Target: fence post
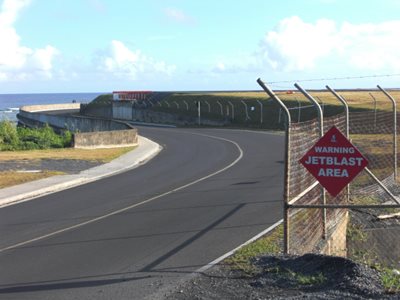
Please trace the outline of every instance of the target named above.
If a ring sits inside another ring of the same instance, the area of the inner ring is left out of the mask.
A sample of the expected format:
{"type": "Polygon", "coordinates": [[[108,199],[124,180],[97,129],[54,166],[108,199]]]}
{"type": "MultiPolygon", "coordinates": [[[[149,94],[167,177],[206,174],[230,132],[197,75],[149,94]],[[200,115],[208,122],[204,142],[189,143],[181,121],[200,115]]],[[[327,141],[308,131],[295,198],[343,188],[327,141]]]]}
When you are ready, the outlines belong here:
{"type": "Polygon", "coordinates": [[[324,112],[324,108],[325,104],[324,103],[321,99],[321,98],[317,96],[315,97],[319,100],[322,110],[322,112],[324,112]]]}
{"type": "Polygon", "coordinates": [[[382,91],[392,102],[393,114],[394,129],[393,138],[393,149],[394,167],[394,181],[396,184],[397,178],[397,107],[395,99],[385,90],[378,85],[377,84],[378,89],[382,91]]]}
{"type": "Polygon", "coordinates": [[[183,100],[184,104],[185,103],[187,111],[189,110],[189,105],[186,100],[183,100]]]}
{"type": "Polygon", "coordinates": [[[295,99],[298,103],[298,123],[300,123],[301,117],[301,103],[296,97],[295,99]]]}
{"type": "Polygon", "coordinates": [[[198,124],[200,127],[201,123],[201,103],[202,102],[198,101],[195,103],[197,104],[198,116],[198,124]]]}
{"type": "MultiPolygon", "coordinates": [[[[349,107],[347,101],[333,89],[326,85],[326,88],[343,104],[345,109],[346,127],[346,135],[347,139],[350,139],[349,130],[349,107]]],[[[347,202],[351,201],[350,200],[350,184],[348,184],[347,187],[347,202]]]]}
{"type": "Polygon", "coordinates": [[[263,103],[261,101],[257,100],[256,100],[260,105],[260,110],[261,108],[260,113],[260,122],[262,125],[263,121],[263,103]]]}
{"type": "Polygon", "coordinates": [[[279,111],[278,120],[278,124],[282,123],[281,122],[281,121],[282,107],[281,109],[280,107],[279,111]]]}
{"type": "Polygon", "coordinates": [[[285,112],[287,117],[287,122],[285,128],[286,133],[285,138],[285,163],[284,186],[284,194],[283,217],[284,235],[283,239],[284,249],[284,253],[287,254],[290,252],[289,234],[290,234],[289,212],[290,190],[290,161],[291,163],[290,154],[290,140],[291,118],[290,113],[286,106],[266,84],[258,77],[257,82],[269,96],[277,102],[285,112]]]}
{"type": "Polygon", "coordinates": [[[208,108],[208,112],[211,113],[211,107],[208,101],[207,100],[203,101],[207,104],[208,108]]]}
{"type": "Polygon", "coordinates": [[[377,103],[376,98],[371,94],[373,93],[369,93],[369,94],[372,98],[374,101],[374,130],[376,130],[376,122],[377,118],[376,120],[377,112],[377,103]]]}
{"type": "Polygon", "coordinates": [[[350,138],[349,133],[349,107],[347,101],[333,89],[326,85],[326,87],[339,101],[343,104],[345,109],[346,125],[346,136],[348,139],[350,138]]]}
{"type": "Polygon", "coordinates": [[[234,111],[234,106],[231,101],[228,101],[228,103],[231,107],[232,115],[232,119],[233,121],[235,116],[234,111]]]}
{"type": "Polygon", "coordinates": [[[223,115],[223,107],[221,103],[220,103],[218,99],[216,102],[220,107],[221,115],[223,115]]]}
{"type": "MultiPolygon", "coordinates": [[[[307,92],[298,84],[296,82],[294,85],[310,102],[314,105],[317,110],[319,122],[320,132],[320,137],[322,137],[324,133],[323,120],[323,112],[321,107],[319,103],[307,92]]],[[[323,237],[325,240],[327,233],[327,215],[325,207],[323,210],[323,237]]],[[[326,194],[325,189],[321,186],[322,192],[322,199],[323,205],[326,205],[326,194]]]]}
{"type": "Polygon", "coordinates": [[[241,101],[241,102],[244,106],[245,107],[246,121],[251,120],[248,114],[248,107],[246,103],[242,100],[241,101]]]}

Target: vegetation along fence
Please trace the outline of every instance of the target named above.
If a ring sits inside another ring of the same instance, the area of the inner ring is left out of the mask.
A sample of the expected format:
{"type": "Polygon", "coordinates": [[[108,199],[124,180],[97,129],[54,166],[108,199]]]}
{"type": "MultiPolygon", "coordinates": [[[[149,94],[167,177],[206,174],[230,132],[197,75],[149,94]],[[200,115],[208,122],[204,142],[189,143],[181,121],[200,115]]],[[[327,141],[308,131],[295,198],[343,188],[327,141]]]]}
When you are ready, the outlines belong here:
{"type": "Polygon", "coordinates": [[[259,78],[258,83],[268,95],[272,99],[278,104],[285,115],[286,147],[284,198],[284,253],[301,254],[312,252],[347,256],[377,266],[400,267],[400,244],[397,240],[400,236],[400,223],[398,218],[400,214],[400,192],[397,173],[397,123],[396,102],[392,96],[380,87],[369,94],[373,104],[371,108],[366,107],[363,101],[363,109],[354,109],[355,99],[345,98],[327,86],[327,91],[343,108],[329,116],[325,115],[320,104],[315,97],[296,84],[302,102],[309,101],[314,110],[314,118],[300,122],[283,101],[259,78]],[[331,126],[336,126],[357,148],[369,162],[368,166],[344,189],[335,197],[330,196],[307,170],[298,162],[305,154],[331,126]],[[385,110],[377,110],[377,101],[385,110]],[[349,103],[353,105],[353,109],[349,111],[349,103]]]}

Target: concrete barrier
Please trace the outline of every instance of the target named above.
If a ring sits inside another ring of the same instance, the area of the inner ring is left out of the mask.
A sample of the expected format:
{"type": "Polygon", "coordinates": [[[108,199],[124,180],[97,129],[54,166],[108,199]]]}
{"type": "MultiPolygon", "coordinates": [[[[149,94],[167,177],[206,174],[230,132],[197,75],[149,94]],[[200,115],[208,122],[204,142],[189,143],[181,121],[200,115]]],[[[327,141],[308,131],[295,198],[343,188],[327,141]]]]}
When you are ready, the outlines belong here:
{"type": "Polygon", "coordinates": [[[133,118],[133,103],[131,102],[113,102],[112,107],[113,118],[115,119],[128,120],[132,120],[133,118]]]}
{"type": "Polygon", "coordinates": [[[58,104],[54,105],[48,105],[26,106],[20,108],[20,112],[17,116],[20,122],[28,126],[36,127],[47,124],[57,129],[66,129],[74,132],[74,148],[103,148],[133,146],[138,144],[138,135],[137,130],[131,125],[125,122],[103,119],[58,113],[56,114],[50,114],[49,111],[65,110],[66,112],[78,109],[80,104],[58,104]]]}
{"type": "Polygon", "coordinates": [[[57,104],[55,105],[49,105],[27,106],[21,107],[17,117],[22,119],[29,126],[35,126],[39,123],[46,124],[46,123],[53,127],[60,129],[67,129],[74,132],[78,131],[81,132],[94,132],[101,131],[124,130],[134,128],[126,123],[107,119],[103,119],[91,117],[86,117],[77,115],[59,114],[51,114],[45,112],[61,110],[70,111],[75,110],[77,106],[79,110],[79,104],[57,104]],[[29,124],[29,120],[37,122],[29,124]]]}
{"type": "Polygon", "coordinates": [[[334,231],[330,236],[325,242],[325,245],[321,248],[321,253],[327,255],[332,255],[336,256],[347,257],[347,227],[349,220],[349,214],[347,210],[338,221],[337,219],[337,224],[334,231]]]}
{"type": "Polygon", "coordinates": [[[64,104],[52,104],[40,105],[24,106],[20,107],[20,111],[31,112],[40,112],[47,111],[66,110],[79,110],[81,105],[80,103],[68,103],[64,104]]]}
{"type": "Polygon", "coordinates": [[[74,147],[83,149],[106,148],[126,147],[130,146],[134,146],[138,145],[138,140],[137,129],[132,129],[128,130],[124,130],[101,132],[74,133],[74,147]]]}

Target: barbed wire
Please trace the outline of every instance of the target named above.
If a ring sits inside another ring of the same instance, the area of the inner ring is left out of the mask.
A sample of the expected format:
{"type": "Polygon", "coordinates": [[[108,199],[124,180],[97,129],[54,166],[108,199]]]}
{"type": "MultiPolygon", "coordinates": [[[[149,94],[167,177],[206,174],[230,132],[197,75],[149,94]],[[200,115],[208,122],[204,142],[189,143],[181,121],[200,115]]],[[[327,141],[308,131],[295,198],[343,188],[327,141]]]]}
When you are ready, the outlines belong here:
{"type": "Polygon", "coordinates": [[[373,75],[355,76],[339,77],[335,77],[317,78],[307,79],[291,80],[277,81],[265,82],[272,85],[283,83],[304,82],[320,81],[337,80],[344,80],[361,79],[374,78],[391,77],[395,77],[400,76],[400,74],[377,74],[373,75]]]}

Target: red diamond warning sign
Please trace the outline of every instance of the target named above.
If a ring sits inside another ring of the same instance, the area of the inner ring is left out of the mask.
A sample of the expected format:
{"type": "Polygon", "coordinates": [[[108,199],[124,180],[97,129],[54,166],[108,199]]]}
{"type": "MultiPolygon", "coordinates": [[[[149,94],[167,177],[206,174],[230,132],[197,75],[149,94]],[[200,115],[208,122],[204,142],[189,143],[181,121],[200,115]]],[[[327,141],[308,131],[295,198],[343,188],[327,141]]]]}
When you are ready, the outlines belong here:
{"type": "Polygon", "coordinates": [[[332,196],[338,195],[341,190],[355,178],[357,174],[361,172],[368,164],[367,160],[347,138],[334,126],[321,138],[320,138],[316,144],[304,155],[300,162],[320,183],[332,196]]]}

